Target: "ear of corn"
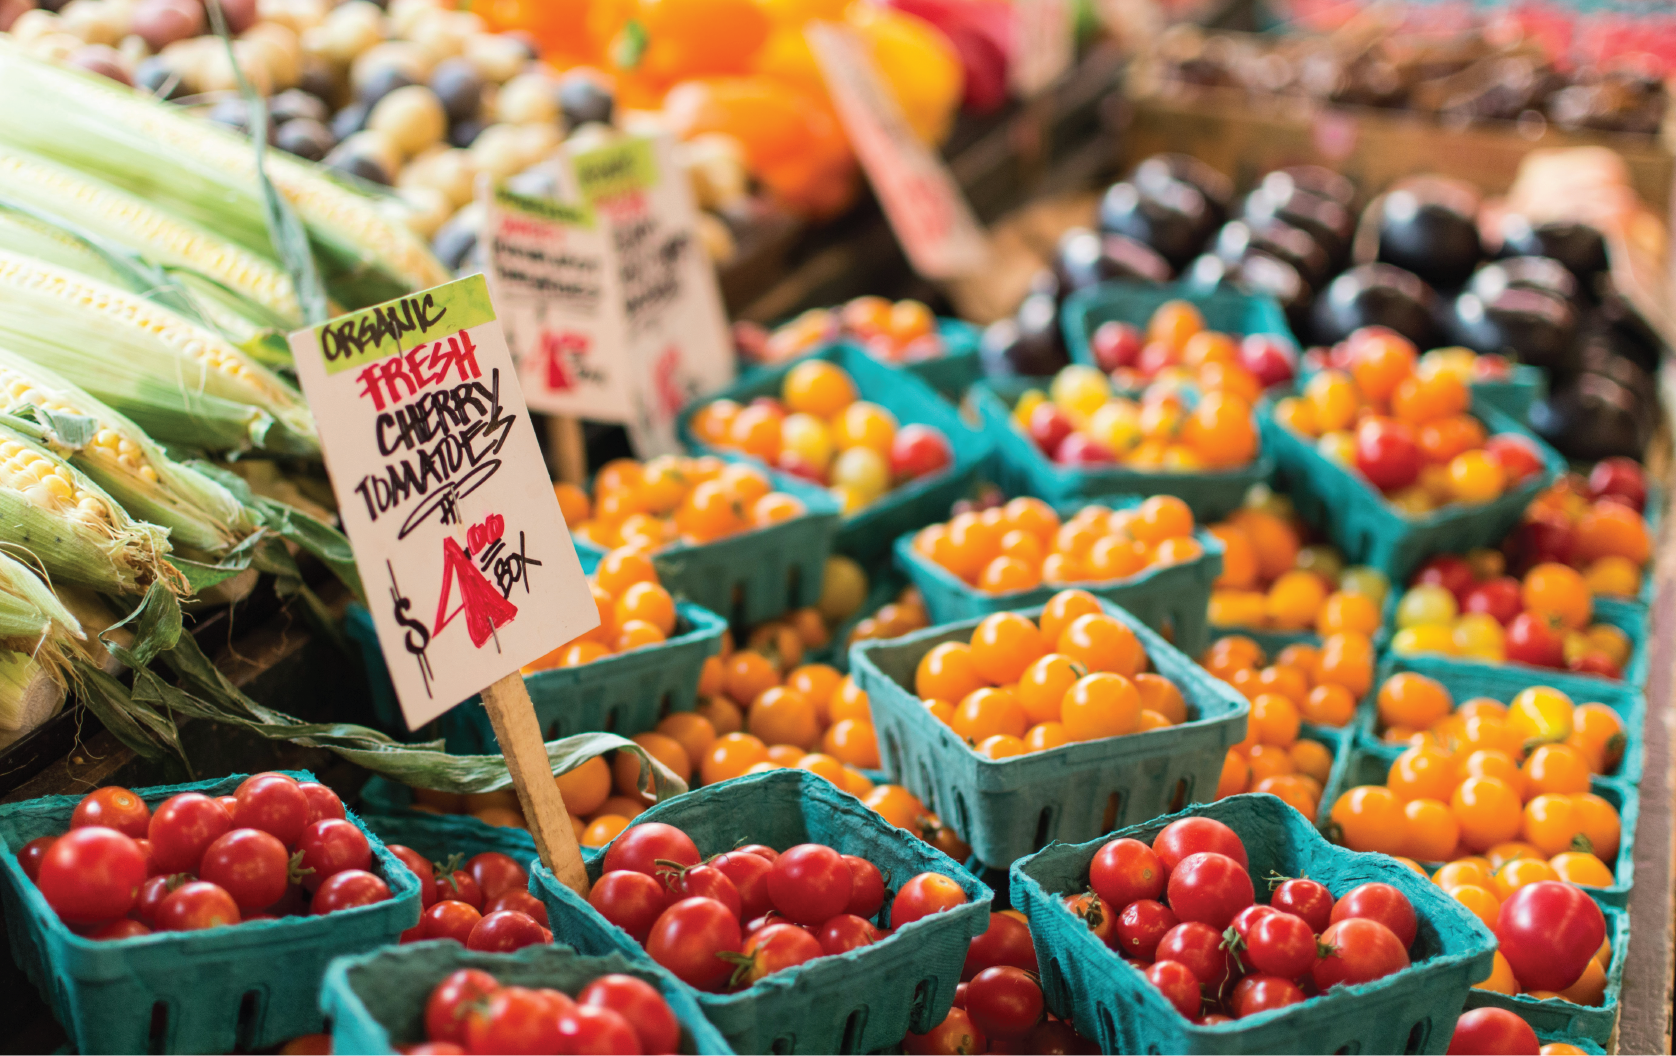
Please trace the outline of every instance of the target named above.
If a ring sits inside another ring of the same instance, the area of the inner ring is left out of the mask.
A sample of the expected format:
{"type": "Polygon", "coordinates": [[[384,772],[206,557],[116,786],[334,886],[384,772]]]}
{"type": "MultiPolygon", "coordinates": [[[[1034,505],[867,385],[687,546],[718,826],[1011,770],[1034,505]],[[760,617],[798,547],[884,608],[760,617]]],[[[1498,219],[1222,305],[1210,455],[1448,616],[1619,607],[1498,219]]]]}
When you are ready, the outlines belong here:
{"type": "Polygon", "coordinates": [[[114,594],[130,594],[159,581],[175,590],[184,589],[184,579],[164,558],[170,549],[165,528],[133,519],[109,494],[63,459],[18,430],[0,422],[0,532],[9,553],[42,569],[50,581],[76,583],[114,594]]]}
{"type": "Polygon", "coordinates": [[[192,269],[277,313],[293,330],[304,321],[290,279],[276,263],[201,227],[179,219],[158,208],[94,178],[15,149],[0,150],[0,192],[8,199],[73,221],[75,225],[142,255],[155,264],[192,269]]]}
{"type": "Polygon", "coordinates": [[[67,695],[62,674],[31,654],[0,648],[0,748],[36,728],[60,710],[67,695]]]}
{"type": "MultiPolygon", "coordinates": [[[[255,180],[254,151],[247,141],[164,103],[146,98],[105,79],[34,59],[12,44],[0,45],[0,144],[27,150],[102,179],[270,259],[274,254],[255,180]]],[[[374,200],[335,181],[320,166],[270,153],[266,167],[272,180],[307,228],[330,293],[349,307],[361,307],[446,281],[450,276],[416,234],[381,212],[374,200]]]]}
{"type": "Polygon", "coordinates": [[[85,640],[85,634],[79,620],[52,590],[29,567],[0,550],[0,639],[31,653],[44,646],[57,649],[70,641],[85,640]]]}
{"type": "Polygon", "coordinates": [[[171,544],[219,556],[224,554],[257,528],[238,498],[220,484],[172,459],[130,420],[46,368],[0,348],[0,413],[30,419],[50,434],[49,443],[113,497],[133,516],[169,529],[171,544]],[[71,421],[84,427],[85,436],[70,436],[60,423],[64,415],[81,416],[71,421]]]}
{"type": "Polygon", "coordinates": [[[285,454],[315,455],[319,449],[314,423],[299,393],[226,339],[166,308],[78,273],[23,255],[0,251],[0,346],[52,369],[129,418],[157,440],[213,450],[237,450],[254,447],[285,454]]]}

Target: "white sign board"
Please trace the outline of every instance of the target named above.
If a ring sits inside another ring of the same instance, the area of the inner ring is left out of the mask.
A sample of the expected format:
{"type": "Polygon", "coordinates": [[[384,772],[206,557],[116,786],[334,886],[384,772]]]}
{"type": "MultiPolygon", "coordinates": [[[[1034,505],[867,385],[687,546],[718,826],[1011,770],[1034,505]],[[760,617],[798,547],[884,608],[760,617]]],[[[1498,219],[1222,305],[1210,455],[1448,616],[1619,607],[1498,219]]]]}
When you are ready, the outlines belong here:
{"type": "Polygon", "coordinates": [[[811,22],[805,31],[842,124],[896,236],[914,270],[929,279],[944,281],[980,271],[987,257],[987,241],[947,166],[913,134],[896,100],[884,82],[863,42],[850,30],[831,23],[811,22]]]}
{"type": "Polygon", "coordinates": [[[289,338],[298,375],[317,423],[342,520],[368,593],[369,606],[405,719],[414,728],[597,624],[597,613],[554,494],[484,277],[475,275],[328,321],[289,338]]]}

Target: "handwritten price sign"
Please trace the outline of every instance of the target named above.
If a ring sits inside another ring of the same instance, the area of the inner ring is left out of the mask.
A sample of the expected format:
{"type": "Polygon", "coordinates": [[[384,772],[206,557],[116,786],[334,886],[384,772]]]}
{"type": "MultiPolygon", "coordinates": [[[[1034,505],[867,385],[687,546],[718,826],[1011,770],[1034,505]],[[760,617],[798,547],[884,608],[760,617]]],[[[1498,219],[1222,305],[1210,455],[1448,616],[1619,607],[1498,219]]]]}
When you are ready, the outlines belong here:
{"type": "Polygon", "coordinates": [[[480,274],[366,309],[290,335],[299,378],[318,423],[344,525],[367,587],[372,614],[404,714],[414,728],[595,625],[598,617],[546,473],[513,363],[484,279],[480,274]]]}

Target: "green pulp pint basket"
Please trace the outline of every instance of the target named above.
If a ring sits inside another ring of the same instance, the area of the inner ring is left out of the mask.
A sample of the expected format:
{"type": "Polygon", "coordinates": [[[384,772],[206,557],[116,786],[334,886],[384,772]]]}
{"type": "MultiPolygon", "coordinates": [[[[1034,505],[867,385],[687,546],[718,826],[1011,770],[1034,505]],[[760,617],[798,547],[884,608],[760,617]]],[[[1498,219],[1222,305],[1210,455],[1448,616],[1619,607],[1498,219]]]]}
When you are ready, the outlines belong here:
{"type": "MultiPolygon", "coordinates": [[[[720,782],[650,808],[629,826],[650,822],[670,823],[686,832],[706,857],[752,841],[780,850],[811,841],[872,861],[885,876],[888,894],[878,922],[886,925],[892,893],[911,877],[931,870],[960,882],[970,902],[906,925],[879,943],[775,973],[745,990],[726,994],[700,992],[678,982],[737,1051],[756,1053],[867,1053],[897,1045],[908,1032],[923,1033],[942,1020],[951,1006],[971,939],[987,929],[991,892],[954,861],[912,835],[889,824],[854,798],[807,771],[787,769],[720,782]]],[[[637,964],[654,965],[641,947],[538,864],[532,871],[532,891],[546,902],[555,939],[587,953],[621,953],[637,964]]],[[[590,882],[600,876],[604,852],[587,855],[590,882]]]]}
{"type": "Polygon", "coordinates": [[[505,985],[557,989],[574,997],[592,981],[605,974],[620,973],[636,976],[658,988],[682,1027],[680,1053],[727,1054],[733,1051],[704,1017],[694,1001],[664,973],[649,970],[618,955],[584,956],[564,946],[531,946],[512,953],[490,953],[465,950],[457,941],[431,940],[335,960],[329,968],[319,996],[320,1011],[331,1021],[334,1052],[364,1054],[392,1054],[425,1040],[424,1010],[431,991],[452,972],[467,968],[484,970],[505,985]]]}
{"type": "MultiPolygon", "coordinates": [[[[663,643],[607,656],[579,667],[546,669],[526,675],[524,681],[547,741],[578,733],[603,730],[629,735],[651,729],[664,714],[694,708],[699,678],[705,659],[720,652],[725,622],[710,611],[689,602],[677,602],[676,633],[663,643]]],[[[351,637],[359,641],[380,722],[399,730],[406,730],[369,614],[362,607],[352,605],[347,616],[351,637]]],[[[438,728],[450,754],[499,754],[498,743],[480,697],[476,694],[438,719],[438,728]]],[[[577,549],[584,572],[592,572],[599,560],[599,552],[577,549]]]]}
{"type": "Polygon", "coordinates": [[[1512,1010],[1542,1035],[1562,1035],[1558,1040],[1581,1037],[1601,1046],[1610,1044],[1617,1023],[1631,924],[1629,910],[1604,903],[1597,897],[1604,915],[1612,949],[1611,962],[1606,971],[1607,984],[1602,1004],[1598,1006],[1579,1005],[1560,999],[1538,999],[1525,994],[1509,995],[1474,989],[1467,997],[1467,1008],[1496,1007],[1512,1010]]]}
{"type": "MultiPolygon", "coordinates": [[[[1608,864],[1612,869],[1616,881],[1608,887],[1581,886],[1601,905],[1626,907],[1634,884],[1634,846],[1639,813],[1639,796],[1635,787],[1609,779],[1596,777],[1591,780],[1590,791],[1608,801],[1620,815],[1621,833],[1617,853],[1608,864]]],[[[1391,763],[1406,749],[1403,745],[1386,744],[1374,745],[1359,741],[1342,763],[1336,760],[1332,775],[1322,797],[1322,820],[1326,821],[1332,803],[1348,789],[1363,785],[1385,785],[1391,763]]],[[[1430,872],[1435,872],[1440,862],[1423,862],[1430,872]]]]}
{"type": "Polygon", "coordinates": [[[1307,819],[1272,795],[1237,795],[1075,845],[1056,844],[1012,866],[1012,895],[1028,917],[1049,1009],[1070,1019],[1105,1052],[1226,1053],[1328,1052],[1444,1053],[1473,983],[1489,974],[1496,945],[1494,936],[1471,912],[1425,878],[1388,856],[1356,853],[1327,843],[1307,819]],[[1372,983],[1337,988],[1298,1004],[1217,1025],[1196,1025],[1176,1011],[1136,965],[1121,958],[1063,905],[1062,897],[1087,889],[1090,861],[1110,838],[1131,837],[1149,843],[1168,823],[1185,816],[1208,816],[1229,825],[1244,841],[1255,888],[1265,892],[1270,872],[1317,879],[1337,896],[1362,883],[1376,880],[1399,888],[1413,904],[1419,924],[1410,967],[1372,983]]]}
{"type": "MultiPolygon", "coordinates": [[[[826,560],[832,549],[840,520],[838,504],[825,489],[785,473],[768,471],[774,488],[798,498],[808,510],[802,516],[702,544],[671,543],[650,554],[661,583],[673,596],[692,603],[745,627],[775,618],[790,610],[811,606],[819,599],[826,560]]],[[[581,539],[574,540],[579,553],[602,557],[606,550],[581,539]]]]}
{"type": "Polygon", "coordinates": [[[1168,301],[1184,300],[1194,305],[1202,314],[1206,329],[1238,337],[1250,334],[1271,334],[1284,337],[1294,348],[1298,347],[1282,309],[1272,298],[1250,295],[1222,287],[1204,291],[1187,287],[1127,282],[1105,282],[1078,292],[1066,300],[1061,312],[1061,327],[1073,362],[1097,366],[1091,347],[1092,334],[1105,322],[1125,322],[1144,330],[1155,310],[1168,301]]]}
{"type": "MultiPolygon", "coordinates": [[[[1124,607],[1153,629],[1162,632],[1183,652],[1195,658],[1208,642],[1206,634],[1207,607],[1212,585],[1222,570],[1223,543],[1201,527],[1193,533],[1204,552],[1196,559],[1168,566],[1154,566],[1119,580],[1075,583],[997,594],[980,590],[914,550],[914,533],[906,533],[895,542],[896,564],[919,590],[933,625],[980,618],[996,612],[1040,607],[1063,589],[1080,589],[1124,607]]],[[[1114,509],[1138,505],[1139,499],[1101,503],[1114,509]]],[[[1088,504],[1079,502],[1068,504],[1062,513],[1072,512],[1088,504]]]]}
{"type": "MultiPolygon", "coordinates": [[[[1174,727],[1069,745],[997,761],[981,756],[923,706],[913,687],[917,663],[936,645],[950,641],[966,642],[980,620],[933,627],[894,640],[856,643],[851,652],[851,673],[868,695],[885,771],[917,796],[968,842],[975,857],[989,867],[1003,867],[1055,840],[1084,840],[1133,821],[1155,816],[1214,795],[1227,749],[1245,737],[1249,705],[1231,686],[1215,678],[1131,614],[1107,601],[1103,609],[1126,624],[1138,636],[1155,671],[1178,685],[1189,708],[1189,721],[1174,727]]],[[[1024,612],[1034,620],[1040,609],[1024,612]]]]}
{"type": "Polygon", "coordinates": [[[1025,389],[1036,386],[1045,390],[1052,381],[1047,378],[995,379],[973,385],[969,395],[985,433],[995,447],[997,482],[1010,494],[1031,495],[1056,503],[1107,496],[1169,494],[1185,500],[1200,523],[1213,523],[1242,505],[1249,486],[1267,480],[1275,467],[1265,438],[1257,457],[1246,466],[1228,470],[1206,471],[1145,470],[1119,465],[1080,467],[1058,465],[1046,457],[1029,437],[1012,423],[1011,409],[1025,389]]]}
{"type": "MultiPolygon", "coordinates": [[[[66,831],[80,796],[52,796],[0,806],[0,891],[13,957],[41,993],[77,1051],[213,1053],[267,1048],[324,1028],[317,1000],[321,980],[331,959],[395,943],[400,933],[418,922],[421,896],[416,878],[352,812],[347,817],[364,831],[374,853],[373,869],[392,890],[388,900],[319,917],[288,917],[191,932],[161,932],[130,939],[94,942],[66,928],[25,873],[15,854],[29,840],[66,831]]],[[[234,775],[217,780],[133,790],[153,808],[179,792],[232,795],[246,775],[234,775]]],[[[298,780],[314,780],[307,772],[287,771],[298,780]]]]}
{"type": "MultiPolygon", "coordinates": [[[[866,562],[888,553],[892,540],[902,533],[948,517],[949,508],[976,483],[992,449],[986,437],[965,424],[956,409],[918,377],[877,361],[853,343],[841,343],[759,373],[710,396],[746,403],[759,396],[779,397],[785,377],[799,363],[815,357],[838,365],[851,377],[862,400],[872,401],[891,413],[901,425],[917,423],[935,427],[947,438],[954,454],[951,466],[895,489],[843,521],[834,544],[836,549],[866,562]]],[[[717,455],[727,454],[700,441],[692,432],[691,419],[707,400],[689,405],[681,414],[678,426],[682,442],[690,449],[717,455]]]]}
{"type": "Polygon", "coordinates": [[[1371,565],[1387,574],[1393,584],[1400,583],[1431,554],[1496,546],[1519,522],[1529,502],[1565,468],[1564,459],[1523,426],[1475,396],[1472,410],[1492,434],[1515,433],[1535,444],[1545,463],[1545,468],[1490,502],[1472,506],[1452,504],[1421,517],[1405,517],[1358,474],[1323,457],[1312,442],[1276,421],[1268,404],[1258,406],[1264,447],[1275,459],[1275,489],[1290,495],[1299,514],[1340,547],[1349,563],[1371,565]]]}

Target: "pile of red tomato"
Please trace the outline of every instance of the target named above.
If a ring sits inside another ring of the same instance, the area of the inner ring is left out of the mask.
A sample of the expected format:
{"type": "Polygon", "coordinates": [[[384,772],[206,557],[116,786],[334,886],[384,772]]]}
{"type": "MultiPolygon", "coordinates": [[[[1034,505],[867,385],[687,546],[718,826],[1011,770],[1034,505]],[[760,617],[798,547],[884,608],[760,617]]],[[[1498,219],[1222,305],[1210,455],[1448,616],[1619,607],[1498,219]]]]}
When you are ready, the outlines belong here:
{"type": "Polygon", "coordinates": [[[545,905],[528,891],[528,873],[514,858],[498,852],[481,852],[460,864],[458,855],[446,863],[434,864],[409,847],[391,844],[387,846],[419,880],[423,907],[419,923],[401,934],[401,943],[437,939],[451,939],[472,950],[509,952],[532,944],[552,942],[545,905]]]}
{"type": "Polygon", "coordinates": [[[97,789],[77,803],[68,833],[31,840],[19,851],[20,864],[58,916],[80,934],[99,940],[125,939],[160,931],[188,931],[303,914],[319,915],[390,899],[387,882],[372,872],[371,845],[358,827],[347,820],[340,797],[319,782],[299,782],[282,773],[260,773],[244,780],[233,795],[216,797],[197,792],[177,793],[152,810],[135,792],[114,785],[97,789]]]}
{"type": "Polygon", "coordinates": [[[872,921],[885,903],[885,878],[875,864],[817,843],[800,844],[781,852],[759,844],[744,845],[704,860],[693,840],[678,827],[649,822],[629,827],[607,848],[602,873],[587,896],[594,909],[643,945],[653,960],[693,987],[714,992],[742,989],[769,975],[820,957],[847,952],[884,940],[902,926],[969,901],[957,881],[937,873],[921,873],[905,881],[889,907],[890,928],[879,928],[872,921]]]}
{"type": "Polygon", "coordinates": [[[448,1054],[550,1054],[611,1053],[621,1056],[678,1052],[681,1041],[681,1025],[658,990],[638,977],[619,973],[601,975],[572,996],[556,989],[503,985],[491,974],[479,969],[460,969],[447,976],[432,991],[425,1004],[423,1021],[427,1042],[398,1051],[441,1056],[448,1054]]]}
{"type": "Polygon", "coordinates": [[[1088,892],[1066,896],[1065,903],[1110,948],[1134,964],[1183,1016],[1200,1025],[1211,1025],[1302,1002],[1337,985],[1368,983],[1408,967],[1418,923],[1413,906],[1396,887],[1378,882],[1364,883],[1336,898],[1325,885],[1308,878],[1288,878],[1274,886],[1269,905],[1257,903],[1244,843],[1229,826],[1210,818],[1190,817],[1166,825],[1151,844],[1123,837],[1101,847],[1090,865],[1088,892]]]}

